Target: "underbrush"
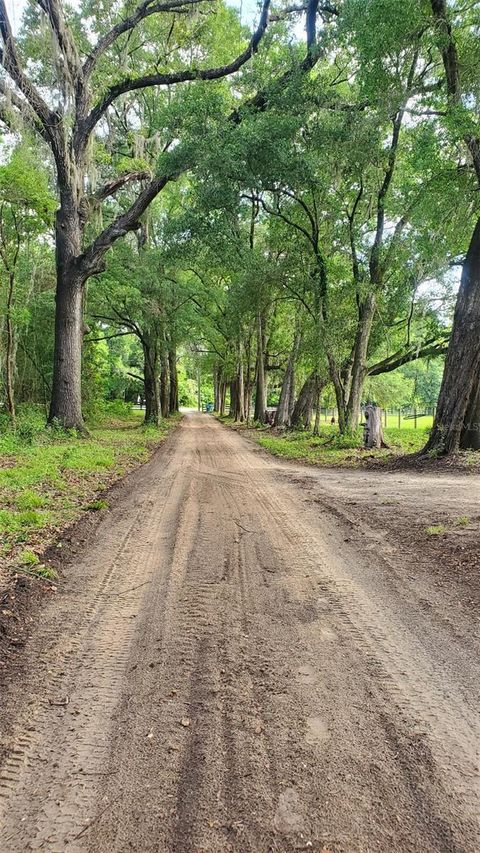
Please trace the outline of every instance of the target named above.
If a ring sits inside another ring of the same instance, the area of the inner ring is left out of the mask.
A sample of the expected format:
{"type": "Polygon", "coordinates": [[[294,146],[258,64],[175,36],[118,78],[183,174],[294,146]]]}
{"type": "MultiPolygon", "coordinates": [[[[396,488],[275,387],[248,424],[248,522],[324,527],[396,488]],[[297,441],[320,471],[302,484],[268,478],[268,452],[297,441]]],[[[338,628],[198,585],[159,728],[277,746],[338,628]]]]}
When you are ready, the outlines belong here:
{"type": "MultiPolygon", "coordinates": [[[[21,553],[40,553],[44,546],[54,538],[62,527],[72,522],[83,511],[97,511],[108,506],[97,497],[103,490],[133,467],[147,460],[153,449],[163,441],[169,431],[178,421],[178,417],[172,417],[158,428],[142,425],[143,412],[128,407],[108,404],[103,413],[97,416],[84,437],[56,426],[46,428],[44,411],[30,407],[20,412],[16,431],[6,428],[2,417],[0,440],[0,561],[21,566],[21,553]]],[[[34,563],[31,571],[37,571],[34,563]]]]}

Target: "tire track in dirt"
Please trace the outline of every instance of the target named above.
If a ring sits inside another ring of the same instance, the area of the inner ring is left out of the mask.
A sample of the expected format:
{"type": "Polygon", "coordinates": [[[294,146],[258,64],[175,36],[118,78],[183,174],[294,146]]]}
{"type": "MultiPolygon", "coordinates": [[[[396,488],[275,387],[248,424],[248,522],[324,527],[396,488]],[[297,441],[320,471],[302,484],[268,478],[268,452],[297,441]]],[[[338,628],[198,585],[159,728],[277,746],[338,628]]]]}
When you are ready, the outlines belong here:
{"type": "Polygon", "coordinates": [[[417,605],[413,580],[403,598],[400,577],[359,538],[346,544],[342,519],[315,510],[295,484],[278,480],[276,464],[254,452],[245,441],[210,418],[199,415],[187,417],[164,454],[160,453],[100,526],[95,540],[72,571],[64,592],[45,609],[44,622],[27,644],[31,675],[13,698],[24,702],[11,737],[10,759],[0,771],[6,795],[0,799],[0,850],[7,853],[39,848],[51,851],[226,853],[267,853],[311,849],[315,851],[475,851],[480,848],[476,753],[479,728],[474,701],[479,664],[451,634],[448,623],[417,605]],[[65,708],[41,704],[39,698],[68,695],[71,703],[65,708]]]}
{"type": "MultiPolygon", "coordinates": [[[[304,513],[299,520],[295,497],[283,492],[280,497],[270,490],[263,490],[260,499],[271,521],[266,525],[270,530],[273,522],[279,527],[292,547],[292,561],[299,554],[317,577],[317,590],[322,607],[334,614],[336,626],[341,625],[343,634],[348,632],[357,648],[361,649],[372,674],[372,683],[389,693],[401,712],[411,717],[411,723],[417,736],[426,739],[437,760],[440,781],[455,779],[456,794],[474,828],[475,845],[480,845],[479,819],[480,815],[480,719],[477,702],[470,696],[465,700],[461,690],[444,682],[445,671],[437,666],[429,648],[425,649],[415,636],[406,637],[403,624],[398,624],[396,611],[399,602],[387,602],[390,606],[387,611],[381,596],[369,589],[366,593],[352,571],[345,567],[345,560],[339,560],[319,528],[312,524],[311,513],[304,513]]],[[[268,463],[247,453],[242,454],[242,465],[252,482],[252,489],[259,472],[261,480],[263,466],[268,470],[268,463]]],[[[350,553],[351,567],[357,563],[355,553],[350,553]]],[[[443,809],[448,802],[448,791],[444,791],[443,809]]],[[[471,688],[474,692],[479,684],[471,679],[471,688]]]]}

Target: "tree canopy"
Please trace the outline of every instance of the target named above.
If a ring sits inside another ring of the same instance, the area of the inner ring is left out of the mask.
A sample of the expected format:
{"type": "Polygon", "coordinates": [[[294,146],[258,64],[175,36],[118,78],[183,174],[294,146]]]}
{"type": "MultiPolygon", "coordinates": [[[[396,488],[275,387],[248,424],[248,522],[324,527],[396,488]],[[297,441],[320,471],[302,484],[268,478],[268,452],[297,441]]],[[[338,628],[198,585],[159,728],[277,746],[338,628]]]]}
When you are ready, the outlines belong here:
{"type": "Polygon", "coordinates": [[[265,421],[274,405],[276,426],[312,426],[313,408],[333,402],[341,433],[356,435],[364,403],[374,400],[384,407],[419,405],[439,409],[427,450],[434,453],[456,452],[460,445],[480,447],[480,355],[480,214],[479,45],[480,3],[438,0],[344,0],[293,5],[266,0],[257,8],[252,28],[245,26],[235,8],[219,0],[178,0],[108,3],[30,0],[20,30],[14,34],[4,0],[0,0],[2,163],[0,173],[1,346],[6,408],[15,420],[15,400],[49,403],[49,420],[82,429],[90,407],[103,398],[145,399],[147,420],[157,424],[183,401],[193,405],[198,389],[222,413],[228,404],[234,417],[265,421]]]}

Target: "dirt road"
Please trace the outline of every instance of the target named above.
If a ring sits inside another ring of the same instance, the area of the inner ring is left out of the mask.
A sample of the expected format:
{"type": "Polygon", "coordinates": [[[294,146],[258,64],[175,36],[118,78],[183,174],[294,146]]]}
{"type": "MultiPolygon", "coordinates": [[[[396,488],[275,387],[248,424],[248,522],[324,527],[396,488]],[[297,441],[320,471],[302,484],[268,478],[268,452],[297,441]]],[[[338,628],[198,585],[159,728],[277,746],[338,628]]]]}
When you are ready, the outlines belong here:
{"type": "MultiPolygon", "coordinates": [[[[478,851],[480,847],[479,706],[480,680],[479,630],[475,612],[460,611],[455,595],[405,564],[397,544],[364,520],[354,524],[345,506],[373,484],[364,473],[309,471],[274,461],[208,416],[190,415],[151,462],[127,480],[82,551],[43,610],[27,644],[25,673],[4,698],[3,719],[13,721],[7,733],[9,755],[0,772],[0,850],[5,853],[29,850],[209,853],[287,851],[478,851]]],[[[424,484],[407,475],[377,474],[374,483],[381,494],[396,500],[403,493],[426,501],[424,484]]],[[[439,489],[439,500],[456,502],[459,488],[467,489],[473,506],[478,498],[476,479],[439,489]]]]}

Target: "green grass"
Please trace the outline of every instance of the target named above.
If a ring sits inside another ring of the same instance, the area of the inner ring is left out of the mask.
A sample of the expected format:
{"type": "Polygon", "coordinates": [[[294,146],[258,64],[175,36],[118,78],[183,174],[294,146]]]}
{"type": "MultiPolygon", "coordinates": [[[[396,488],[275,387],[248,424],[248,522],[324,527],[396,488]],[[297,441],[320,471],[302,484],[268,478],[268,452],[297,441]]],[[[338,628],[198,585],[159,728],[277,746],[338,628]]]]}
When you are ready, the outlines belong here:
{"type": "Polygon", "coordinates": [[[107,501],[97,495],[133,467],[147,460],[153,449],[161,442],[178,419],[172,418],[158,429],[142,425],[142,412],[134,409],[128,416],[123,412],[112,415],[105,414],[103,422],[96,424],[85,437],[61,430],[45,429],[43,416],[29,414],[28,419],[19,421],[19,428],[14,432],[6,429],[0,437],[0,559],[10,560],[21,553],[34,555],[56,536],[62,527],[72,522],[84,510],[100,510],[107,506],[107,501]]]}
{"type": "MultiPolygon", "coordinates": [[[[332,465],[357,466],[366,458],[388,458],[398,455],[417,452],[426,444],[428,429],[417,430],[392,428],[385,430],[385,440],[389,447],[381,450],[362,450],[362,435],[361,431],[355,436],[343,437],[339,435],[337,426],[327,424],[321,424],[319,436],[315,437],[311,432],[297,431],[287,431],[281,434],[276,434],[265,428],[253,428],[248,432],[261,446],[274,455],[293,460],[298,460],[317,465],[332,465]]],[[[226,423],[233,423],[227,418],[223,418],[226,423]]]]}
{"type": "Polygon", "coordinates": [[[426,532],[429,536],[433,536],[442,535],[446,532],[446,529],[444,525],[440,524],[438,525],[433,525],[426,528],[426,532]]]}

